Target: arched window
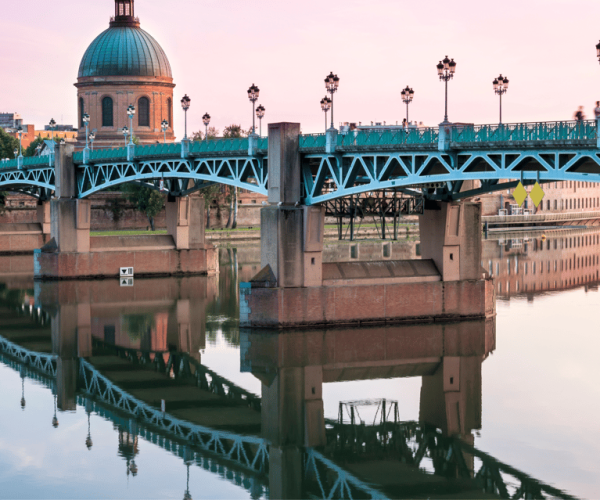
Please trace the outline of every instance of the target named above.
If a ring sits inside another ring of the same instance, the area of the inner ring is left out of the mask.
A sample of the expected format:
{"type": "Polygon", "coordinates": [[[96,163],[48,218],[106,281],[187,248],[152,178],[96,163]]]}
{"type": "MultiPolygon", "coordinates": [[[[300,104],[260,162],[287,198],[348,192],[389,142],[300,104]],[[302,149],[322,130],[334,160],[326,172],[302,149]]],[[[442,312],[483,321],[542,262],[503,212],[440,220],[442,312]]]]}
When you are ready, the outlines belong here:
{"type": "Polygon", "coordinates": [[[150,126],[150,103],[148,98],[143,97],[138,100],[138,115],[139,123],[138,121],[139,126],[150,126]]]}
{"type": "Polygon", "coordinates": [[[169,127],[172,128],[172,122],[173,124],[172,115],[172,101],[169,97],[169,99],[167,99],[167,120],[169,123],[169,127]]]}
{"type": "Polygon", "coordinates": [[[83,117],[85,113],[84,100],[85,99],[81,98],[79,100],[79,116],[80,128],[84,128],[85,126],[84,122],[83,121],[83,117]]]}
{"type": "Polygon", "coordinates": [[[102,127],[114,127],[113,108],[113,102],[112,98],[108,97],[104,97],[102,101],[102,127]]]}

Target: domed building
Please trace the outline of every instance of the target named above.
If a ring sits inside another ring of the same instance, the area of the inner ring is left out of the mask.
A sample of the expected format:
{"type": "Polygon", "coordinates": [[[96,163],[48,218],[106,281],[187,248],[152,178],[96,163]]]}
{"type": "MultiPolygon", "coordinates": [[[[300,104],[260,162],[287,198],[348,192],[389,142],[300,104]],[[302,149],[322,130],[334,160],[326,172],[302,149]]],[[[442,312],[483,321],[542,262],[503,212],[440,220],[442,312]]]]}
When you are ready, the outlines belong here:
{"type": "Polygon", "coordinates": [[[80,64],[76,86],[78,90],[78,146],[85,145],[85,125],[82,117],[87,113],[90,117],[89,130],[97,129],[94,147],[116,147],[124,144],[123,127],[131,127],[127,111],[128,106],[134,104],[136,111],[133,122],[134,137],[142,144],[163,143],[164,137],[161,127],[162,120],[168,121],[167,141],[174,141],[173,118],[173,82],[171,66],[165,53],[157,41],[148,33],[140,28],[140,20],[135,17],[134,0],[115,0],[115,15],[111,19],[109,28],[98,36],[87,49],[80,64]]]}

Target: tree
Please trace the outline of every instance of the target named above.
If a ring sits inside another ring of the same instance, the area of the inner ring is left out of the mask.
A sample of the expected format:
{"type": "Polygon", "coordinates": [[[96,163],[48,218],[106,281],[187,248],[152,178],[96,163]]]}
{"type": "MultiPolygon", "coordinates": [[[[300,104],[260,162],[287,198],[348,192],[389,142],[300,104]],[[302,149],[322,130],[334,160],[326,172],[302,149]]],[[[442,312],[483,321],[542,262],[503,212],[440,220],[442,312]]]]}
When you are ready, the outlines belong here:
{"type": "Polygon", "coordinates": [[[45,141],[42,138],[38,136],[23,152],[23,156],[27,157],[31,157],[35,156],[37,147],[45,141]]]}
{"type": "Polygon", "coordinates": [[[19,142],[16,138],[11,136],[7,133],[0,127],[0,159],[6,158],[15,159],[14,150],[19,148],[19,142]]]}
{"type": "MultiPolygon", "coordinates": [[[[220,208],[219,201],[219,184],[213,184],[201,190],[201,191],[205,204],[205,208],[207,215],[206,228],[210,229],[210,213],[212,201],[215,199],[217,200],[217,210],[219,214],[220,208]]],[[[207,136],[208,140],[216,139],[219,134],[219,130],[214,127],[209,127],[207,136]]],[[[199,142],[204,141],[204,134],[200,130],[191,134],[192,141],[199,142]]]]}
{"type": "MultiPolygon", "coordinates": [[[[228,198],[230,205],[229,218],[226,226],[235,229],[237,226],[238,204],[238,188],[232,186],[229,191],[230,191],[228,198]]],[[[247,131],[242,129],[241,125],[233,124],[224,129],[223,138],[237,138],[246,137],[252,133],[252,128],[247,131]]]]}
{"type": "MultiPolygon", "coordinates": [[[[208,140],[212,140],[218,138],[219,132],[219,130],[215,127],[209,127],[207,137],[208,135],[208,140]]],[[[193,133],[192,132],[191,137],[192,141],[196,141],[199,142],[204,140],[204,134],[202,131],[198,131],[193,133]]]]}
{"type": "Polygon", "coordinates": [[[134,205],[135,209],[145,214],[149,221],[152,231],[155,231],[155,216],[158,215],[163,208],[164,204],[164,195],[157,191],[141,185],[131,183],[124,185],[123,191],[126,195],[127,200],[134,205]]]}
{"type": "Polygon", "coordinates": [[[4,214],[5,210],[5,206],[7,194],[6,192],[0,191],[0,215],[4,214]]]}

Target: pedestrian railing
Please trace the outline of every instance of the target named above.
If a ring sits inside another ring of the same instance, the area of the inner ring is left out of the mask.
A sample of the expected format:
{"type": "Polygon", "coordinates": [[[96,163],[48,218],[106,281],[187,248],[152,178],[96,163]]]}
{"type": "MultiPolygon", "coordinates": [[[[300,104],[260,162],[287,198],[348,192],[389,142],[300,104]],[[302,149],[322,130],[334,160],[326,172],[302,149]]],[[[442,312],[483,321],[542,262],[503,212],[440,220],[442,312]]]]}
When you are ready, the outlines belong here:
{"type": "Polygon", "coordinates": [[[597,139],[597,125],[595,120],[589,121],[540,122],[534,123],[495,124],[485,125],[453,125],[452,142],[459,143],[472,143],[528,141],[565,141],[597,139]]]}

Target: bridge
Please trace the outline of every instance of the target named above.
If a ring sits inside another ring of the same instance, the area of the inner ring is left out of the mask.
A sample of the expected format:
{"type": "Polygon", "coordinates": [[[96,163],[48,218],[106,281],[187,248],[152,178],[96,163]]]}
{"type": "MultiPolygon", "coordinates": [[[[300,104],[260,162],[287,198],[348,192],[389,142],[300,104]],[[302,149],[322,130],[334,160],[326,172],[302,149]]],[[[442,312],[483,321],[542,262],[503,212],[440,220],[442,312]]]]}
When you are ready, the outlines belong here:
{"type": "Polygon", "coordinates": [[[268,195],[268,204],[261,209],[261,274],[242,287],[243,305],[241,320],[244,326],[274,328],[406,320],[459,320],[487,317],[495,313],[492,278],[481,271],[481,205],[465,200],[477,194],[514,187],[518,182],[600,181],[600,153],[597,121],[493,125],[441,124],[439,128],[351,131],[340,135],[334,128],[320,135],[301,135],[299,124],[287,123],[270,124],[268,139],[253,135],[247,138],[180,143],[90,151],[74,152],[71,146],[59,145],[50,158],[4,162],[0,169],[0,188],[28,190],[40,199],[39,218],[53,240],[34,254],[36,280],[118,277],[119,268],[133,268],[137,275],[170,275],[219,272],[215,248],[204,240],[204,203],[194,192],[216,182],[268,195]],[[373,265],[369,271],[355,265],[338,269],[322,265],[325,204],[352,195],[380,190],[394,190],[403,196],[425,198],[420,204],[398,203],[412,212],[419,206],[422,262],[373,265]],[[166,207],[168,236],[139,239],[90,239],[90,201],[85,199],[90,194],[128,182],[135,182],[168,192],[166,207]],[[367,302],[357,309],[356,296],[367,302]],[[54,199],[47,201],[53,189],[54,199]]]}
{"type": "MultiPolygon", "coordinates": [[[[600,178],[598,123],[594,120],[486,125],[444,124],[433,128],[362,130],[339,134],[332,128],[325,134],[299,135],[297,146],[301,159],[302,204],[310,206],[350,195],[385,189],[393,189],[417,196],[416,188],[424,188],[426,198],[449,201],[516,186],[515,179],[525,184],[534,182],[579,181],[597,182],[600,178]],[[464,191],[464,181],[481,181],[481,187],[464,191]]],[[[244,139],[227,139],[127,147],[75,153],[72,158],[77,178],[77,197],[83,199],[96,192],[128,182],[138,182],[158,188],[160,184],[174,197],[183,196],[214,183],[224,184],[268,195],[269,138],[252,136],[244,139]]],[[[55,161],[60,153],[41,158],[22,158],[1,162],[0,167],[0,188],[24,192],[43,200],[48,199],[56,188],[55,161]]]]}

